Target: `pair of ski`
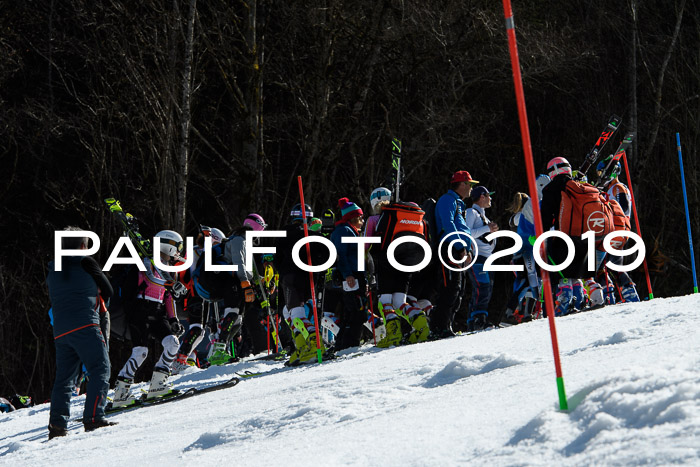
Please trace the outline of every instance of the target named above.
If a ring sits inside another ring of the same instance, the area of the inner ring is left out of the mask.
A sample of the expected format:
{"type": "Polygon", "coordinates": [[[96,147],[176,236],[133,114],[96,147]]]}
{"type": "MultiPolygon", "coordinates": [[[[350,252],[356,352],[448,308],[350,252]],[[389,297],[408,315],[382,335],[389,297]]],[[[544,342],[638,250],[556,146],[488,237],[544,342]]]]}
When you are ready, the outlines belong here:
{"type": "Polygon", "coordinates": [[[192,387],[185,390],[174,390],[170,393],[153,399],[147,399],[146,394],[127,405],[117,407],[113,407],[111,401],[105,409],[105,414],[109,415],[139,408],[153,406],[175,401],[236,386],[242,380],[237,375],[228,380],[220,383],[205,387],[192,387]]]}
{"type": "MultiPolygon", "coordinates": [[[[284,372],[299,368],[308,367],[319,364],[315,358],[308,361],[290,365],[285,364],[285,367],[277,367],[273,369],[261,372],[241,371],[236,373],[237,376],[243,379],[247,379],[284,372]]],[[[321,364],[332,362],[344,361],[367,354],[369,352],[357,351],[346,354],[340,355],[330,352],[323,357],[321,364]]]]}
{"type": "MultiPolygon", "coordinates": [[[[579,180],[583,178],[588,170],[596,163],[600,156],[602,150],[606,144],[614,135],[617,131],[621,123],[621,118],[613,114],[593,147],[586,156],[583,163],[579,169],[577,176],[579,180]]],[[[609,171],[622,157],[625,152],[632,144],[636,135],[636,132],[628,132],[625,136],[602,171],[594,185],[599,186],[609,171]]]]}

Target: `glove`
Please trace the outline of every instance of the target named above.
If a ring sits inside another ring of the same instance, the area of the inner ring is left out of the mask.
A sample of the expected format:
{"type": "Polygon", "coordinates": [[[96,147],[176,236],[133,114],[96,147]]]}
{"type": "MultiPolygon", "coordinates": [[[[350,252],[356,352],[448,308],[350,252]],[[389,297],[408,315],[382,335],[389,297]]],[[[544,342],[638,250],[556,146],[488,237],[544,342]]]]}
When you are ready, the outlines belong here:
{"type": "Polygon", "coordinates": [[[180,282],[176,281],[169,281],[165,283],[165,287],[169,292],[174,299],[178,299],[181,297],[185,296],[187,292],[187,288],[180,282]]]}
{"type": "Polygon", "coordinates": [[[241,283],[241,287],[242,287],[245,300],[245,302],[250,303],[254,302],[255,300],[255,293],[251,286],[250,282],[248,281],[242,281],[241,283]]]}
{"type": "Polygon", "coordinates": [[[171,330],[172,333],[178,337],[182,335],[184,332],[184,326],[179,322],[178,318],[174,317],[173,318],[169,318],[169,322],[171,330]]]}

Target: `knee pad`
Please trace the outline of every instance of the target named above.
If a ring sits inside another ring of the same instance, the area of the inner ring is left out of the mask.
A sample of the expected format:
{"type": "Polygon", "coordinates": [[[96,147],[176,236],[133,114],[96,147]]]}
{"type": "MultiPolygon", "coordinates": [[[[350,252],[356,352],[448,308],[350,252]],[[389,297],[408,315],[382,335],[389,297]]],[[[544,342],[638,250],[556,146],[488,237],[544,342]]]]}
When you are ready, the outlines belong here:
{"type": "Polygon", "coordinates": [[[224,311],[224,317],[225,317],[230,314],[233,313],[239,314],[240,313],[240,309],[239,308],[235,308],[227,307],[224,311]]]}
{"type": "Polygon", "coordinates": [[[384,307],[389,306],[393,306],[392,303],[392,294],[381,294],[379,297],[379,301],[383,308],[384,307]]]}
{"type": "Polygon", "coordinates": [[[140,366],[146,358],[149,352],[148,347],[142,346],[133,347],[130,359],[131,359],[135,362],[137,367],[141,367],[140,366]]]}
{"type": "Polygon", "coordinates": [[[393,293],[391,302],[394,308],[394,309],[398,309],[405,303],[407,299],[407,295],[404,293],[393,293]]]}
{"type": "Polygon", "coordinates": [[[185,335],[182,339],[182,343],[194,343],[199,338],[203,336],[203,329],[201,324],[192,324],[185,335]]]}
{"type": "Polygon", "coordinates": [[[283,318],[287,321],[290,322],[292,318],[290,309],[285,305],[283,308],[282,313],[283,318]]]}
{"type": "Polygon", "coordinates": [[[144,346],[137,346],[132,348],[132,352],[130,357],[120,371],[119,376],[124,378],[133,379],[134,375],[138,369],[142,364],[146,358],[148,354],[148,348],[144,346]]]}
{"type": "Polygon", "coordinates": [[[171,354],[176,354],[180,346],[179,341],[177,337],[173,335],[168,335],[162,339],[161,343],[163,347],[165,352],[171,354]]]}
{"type": "Polygon", "coordinates": [[[300,307],[295,307],[290,310],[290,317],[292,321],[296,318],[302,319],[302,320],[306,319],[306,309],[302,306],[300,307]]]}

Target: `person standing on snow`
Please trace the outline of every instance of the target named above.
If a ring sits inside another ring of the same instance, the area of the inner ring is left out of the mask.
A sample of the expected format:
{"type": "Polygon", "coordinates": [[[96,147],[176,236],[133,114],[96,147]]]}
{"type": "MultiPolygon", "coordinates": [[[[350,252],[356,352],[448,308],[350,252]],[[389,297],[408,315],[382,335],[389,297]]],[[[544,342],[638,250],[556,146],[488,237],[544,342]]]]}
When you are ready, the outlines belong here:
{"type": "Polygon", "coordinates": [[[491,298],[493,287],[493,277],[489,272],[484,270],[484,265],[486,261],[493,253],[497,240],[486,241],[486,236],[499,230],[498,225],[486,218],[485,209],[491,208],[491,196],[496,192],[490,192],[485,186],[477,186],[471,192],[472,207],[466,211],[465,223],[475,238],[478,249],[478,255],[476,261],[467,273],[471,283],[472,295],[469,307],[468,330],[473,331],[485,329],[488,325],[488,305],[491,298]]]}
{"type": "MultiPolygon", "coordinates": [[[[469,196],[473,186],[479,183],[466,171],[456,171],[450,179],[450,188],[447,193],[440,197],[435,208],[435,219],[437,236],[441,240],[447,236],[451,235],[443,244],[441,254],[443,261],[449,262],[448,245],[455,240],[462,240],[462,242],[456,241],[452,250],[452,257],[457,261],[464,261],[452,266],[458,268],[471,262],[471,240],[465,234],[470,234],[470,230],[465,221],[466,206],[463,200],[469,196]]],[[[437,338],[454,335],[452,328],[452,323],[456,311],[461,303],[464,271],[454,271],[441,264],[438,298],[435,309],[431,313],[430,329],[437,338]]]]}
{"type": "MultiPolygon", "coordinates": [[[[150,382],[147,398],[155,398],[171,392],[171,385],[168,381],[170,370],[180,345],[178,338],[184,330],[177,317],[175,301],[187,289],[179,282],[175,281],[174,273],[168,273],[157,268],[151,258],[143,257],[144,271],[138,271],[138,284],[136,296],[127,298],[125,304],[126,316],[133,346],[131,355],[118,374],[113,397],[113,408],[132,404],[136,399],[130,395],[130,389],[136,372],[148,355],[148,342],[151,337],[160,341],[163,350],[154,368],[150,382]]],[[[183,239],[178,233],[171,230],[164,230],[157,233],[156,237],[160,238],[160,259],[164,264],[173,265],[182,260],[180,255],[183,245],[183,239]]]]}
{"type": "Polygon", "coordinates": [[[359,271],[358,262],[358,254],[364,254],[364,251],[357,252],[358,244],[343,243],[342,239],[346,237],[359,237],[364,223],[363,211],[357,204],[350,202],[348,198],[341,198],[337,203],[342,217],[336,224],[335,228],[330,238],[334,245],[337,253],[337,268],[343,280],[343,290],[342,294],[343,308],[341,327],[337,339],[336,350],[342,350],[349,347],[359,346],[363,325],[367,318],[367,312],[364,305],[367,288],[365,273],[359,271]]]}
{"type": "MultiPolygon", "coordinates": [[[[188,329],[180,339],[181,344],[172,369],[173,374],[179,373],[190,366],[196,366],[199,358],[195,358],[195,350],[205,338],[205,328],[208,324],[210,309],[205,310],[203,302],[194,289],[192,277],[204,252],[204,239],[206,235],[212,238],[212,247],[220,244],[226,236],[220,229],[201,226],[201,231],[196,239],[193,251],[194,258],[190,268],[177,274],[179,279],[187,288],[189,292],[183,301],[184,310],[187,314],[188,329]]],[[[203,355],[201,361],[206,365],[205,359],[203,355]]]]}
{"type": "MultiPolygon", "coordinates": [[[[49,439],[66,435],[68,422],[70,418],[70,399],[78,373],[84,364],[90,376],[88,383],[83,417],[84,431],[117,424],[104,419],[104,412],[109,388],[110,364],[106,343],[100,327],[100,309],[105,307],[104,300],[108,300],[113,294],[113,288],[96,261],[90,256],[75,255],[63,258],[61,271],[56,271],[54,261],[50,262],[47,282],[53,313],[53,330],[56,353],[56,376],[52,392],[49,419],[49,439]]],[[[88,237],[64,237],[62,241],[62,249],[85,250],[88,246],[88,237]]],[[[65,231],[81,231],[74,227],[67,227],[65,231]]]]}
{"type": "MultiPolygon", "coordinates": [[[[610,156],[598,164],[597,169],[599,178],[603,180],[603,188],[606,192],[608,199],[617,201],[629,222],[632,210],[630,189],[618,179],[621,171],[621,166],[619,162],[615,163],[610,174],[606,176],[602,173],[612,156],[610,156]]],[[[640,298],[636,290],[636,286],[627,273],[623,271],[616,272],[617,278],[617,282],[620,286],[623,299],[627,302],[639,302],[640,298]]],[[[612,255],[611,260],[614,264],[622,265],[624,257],[612,255]]],[[[604,270],[602,266],[600,270],[604,270]]],[[[627,240],[629,242],[634,240],[627,240]]],[[[602,254],[600,260],[602,261],[602,254]]]]}
{"type": "MultiPolygon", "coordinates": [[[[287,233],[285,237],[278,238],[276,242],[276,252],[274,256],[274,263],[280,277],[280,285],[286,304],[282,314],[292,330],[295,351],[290,355],[288,365],[294,365],[311,360],[316,357],[318,348],[316,332],[315,327],[308,318],[305,303],[312,298],[308,272],[301,269],[295,264],[292,258],[292,249],[297,242],[305,237],[303,225],[304,215],[301,204],[296,204],[290,211],[290,223],[282,229],[287,233]]],[[[324,262],[323,246],[314,242],[309,244],[312,264],[318,265],[324,262]]],[[[299,258],[302,263],[308,264],[306,247],[302,247],[299,251],[299,258]]],[[[305,210],[307,222],[313,218],[312,208],[307,203],[305,210]]],[[[322,235],[320,231],[309,230],[309,236],[316,235],[322,235]]],[[[325,351],[322,341],[321,350],[325,351]]]]}
{"type": "Polygon", "coordinates": [[[233,357],[230,351],[232,341],[239,333],[243,324],[244,316],[248,308],[255,300],[255,293],[252,287],[253,273],[245,269],[246,253],[246,232],[254,229],[244,221],[244,225],[235,230],[232,235],[211,249],[211,263],[215,266],[237,266],[237,271],[212,271],[206,270],[205,257],[200,258],[198,265],[193,275],[193,281],[196,293],[203,299],[214,302],[223,301],[224,311],[216,340],[211,344],[208,360],[213,366],[228,363],[233,357]]]}

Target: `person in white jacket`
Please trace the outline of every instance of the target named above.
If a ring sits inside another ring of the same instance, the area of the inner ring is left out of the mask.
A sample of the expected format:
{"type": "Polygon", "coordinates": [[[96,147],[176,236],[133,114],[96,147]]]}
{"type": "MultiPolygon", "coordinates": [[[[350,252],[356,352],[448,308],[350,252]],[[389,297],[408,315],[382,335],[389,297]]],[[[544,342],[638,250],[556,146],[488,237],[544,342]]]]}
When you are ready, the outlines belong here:
{"type": "Polygon", "coordinates": [[[488,327],[488,305],[491,298],[493,286],[493,278],[491,274],[484,270],[484,264],[489,256],[493,253],[497,240],[487,241],[485,237],[491,233],[499,230],[498,225],[486,218],[485,209],[491,208],[491,196],[496,192],[490,192],[485,186],[477,186],[471,192],[472,207],[466,210],[466,223],[476,241],[478,256],[472,267],[467,271],[472,287],[472,295],[469,307],[468,329],[473,332],[488,327]]]}

